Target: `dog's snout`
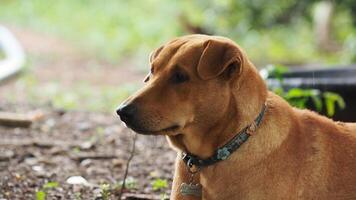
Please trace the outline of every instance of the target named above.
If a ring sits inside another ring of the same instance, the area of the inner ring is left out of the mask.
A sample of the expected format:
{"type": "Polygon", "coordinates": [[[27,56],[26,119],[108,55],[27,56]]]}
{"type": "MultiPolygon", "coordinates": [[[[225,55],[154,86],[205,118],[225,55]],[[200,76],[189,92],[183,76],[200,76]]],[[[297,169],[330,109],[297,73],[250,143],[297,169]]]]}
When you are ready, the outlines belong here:
{"type": "Polygon", "coordinates": [[[120,117],[122,121],[126,122],[134,117],[137,111],[137,107],[133,104],[126,104],[128,105],[123,105],[119,107],[116,111],[116,112],[120,117]]]}

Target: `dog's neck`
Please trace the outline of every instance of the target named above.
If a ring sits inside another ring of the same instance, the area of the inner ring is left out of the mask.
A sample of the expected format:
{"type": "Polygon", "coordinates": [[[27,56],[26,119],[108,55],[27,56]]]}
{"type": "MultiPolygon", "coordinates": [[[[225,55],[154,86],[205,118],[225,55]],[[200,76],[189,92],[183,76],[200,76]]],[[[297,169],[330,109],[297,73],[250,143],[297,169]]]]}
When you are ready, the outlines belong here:
{"type": "Polygon", "coordinates": [[[182,151],[188,152],[197,156],[203,159],[212,156],[215,151],[229,141],[240,131],[245,127],[253,122],[260,112],[267,97],[267,90],[263,80],[255,69],[251,67],[243,73],[245,73],[234,87],[237,87],[232,90],[229,105],[223,117],[210,127],[207,127],[206,130],[195,130],[193,129],[189,130],[190,134],[185,134],[174,136],[168,136],[168,139],[172,146],[182,151]]]}

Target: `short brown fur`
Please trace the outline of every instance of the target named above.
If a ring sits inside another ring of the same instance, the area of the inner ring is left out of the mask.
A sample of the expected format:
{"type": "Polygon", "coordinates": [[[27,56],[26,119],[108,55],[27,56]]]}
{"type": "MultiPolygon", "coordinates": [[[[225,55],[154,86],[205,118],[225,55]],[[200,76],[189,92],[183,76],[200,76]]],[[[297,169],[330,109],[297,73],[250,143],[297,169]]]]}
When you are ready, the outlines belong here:
{"type": "Polygon", "coordinates": [[[254,199],[356,199],[356,124],[336,122],[310,111],[293,108],[281,98],[268,90],[258,72],[241,48],[232,41],[223,37],[200,35],[190,35],[175,39],[161,47],[151,55],[150,60],[153,69],[146,86],[122,104],[136,104],[139,110],[137,121],[139,127],[130,127],[140,133],[147,134],[165,135],[171,145],[177,152],[177,157],[171,199],[176,200],[201,199],[207,200],[254,199]],[[203,186],[203,198],[179,195],[179,185],[189,180],[189,174],[185,165],[180,158],[182,150],[204,158],[211,156],[216,149],[226,143],[238,132],[253,121],[266,101],[267,111],[260,126],[254,135],[226,160],[202,169],[195,181],[203,186]],[[182,83],[172,83],[171,78],[177,70],[189,75],[189,80],[182,83]]]}

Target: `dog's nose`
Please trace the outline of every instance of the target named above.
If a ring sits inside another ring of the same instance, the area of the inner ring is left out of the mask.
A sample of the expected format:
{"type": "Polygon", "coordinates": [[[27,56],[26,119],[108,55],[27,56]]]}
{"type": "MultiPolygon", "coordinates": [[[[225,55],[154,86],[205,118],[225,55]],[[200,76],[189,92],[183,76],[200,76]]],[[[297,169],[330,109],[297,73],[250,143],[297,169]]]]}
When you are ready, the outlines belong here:
{"type": "Polygon", "coordinates": [[[126,104],[128,105],[123,105],[119,107],[116,111],[116,112],[120,117],[122,121],[126,122],[130,119],[132,119],[135,115],[137,111],[137,107],[133,104],[126,104]]]}

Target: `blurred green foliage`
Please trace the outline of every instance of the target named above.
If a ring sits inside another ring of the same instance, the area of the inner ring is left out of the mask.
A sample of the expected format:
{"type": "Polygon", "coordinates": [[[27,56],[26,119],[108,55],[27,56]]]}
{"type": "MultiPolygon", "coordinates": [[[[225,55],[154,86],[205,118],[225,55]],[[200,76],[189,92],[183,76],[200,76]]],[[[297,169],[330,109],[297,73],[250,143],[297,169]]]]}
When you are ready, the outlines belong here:
{"type": "Polygon", "coordinates": [[[151,184],[154,191],[155,191],[168,188],[168,181],[165,179],[156,178],[151,184]]]}
{"type": "Polygon", "coordinates": [[[350,63],[356,61],[356,36],[355,21],[356,15],[355,2],[351,0],[335,1],[335,13],[332,22],[332,33],[338,44],[342,46],[342,50],[337,52],[329,53],[320,52],[316,46],[314,29],[312,19],[313,9],[317,0],[272,0],[268,1],[258,0],[204,0],[192,1],[186,0],[186,13],[195,25],[202,26],[209,32],[220,35],[224,35],[234,39],[245,49],[255,63],[260,64],[271,63],[300,64],[313,62],[330,63],[350,63]]]}
{"type": "Polygon", "coordinates": [[[48,190],[57,188],[59,185],[59,183],[57,182],[49,182],[45,184],[44,184],[41,189],[36,192],[36,200],[46,200],[46,198],[48,190]]]}
{"type": "Polygon", "coordinates": [[[36,200],[46,200],[46,192],[42,191],[44,190],[40,190],[36,192],[36,200]]]}
{"type": "Polygon", "coordinates": [[[43,185],[42,188],[44,189],[48,189],[57,188],[59,185],[59,183],[57,182],[50,181],[52,182],[49,182],[43,185]]]}
{"type": "Polygon", "coordinates": [[[189,29],[198,29],[213,34],[223,35],[231,38],[238,42],[248,53],[252,59],[259,64],[274,63],[298,64],[311,62],[336,63],[346,63],[355,62],[356,56],[355,3],[351,0],[335,1],[335,14],[332,23],[333,36],[342,48],[334,53],[327,53],[319,52],[315,45],[312,20],[312,11],[316,0],[272,0],[267,2],[260,0],[199,0],[195,1],[185,0],[178,1],[170,0],[163,1],[155,0],[133,1],[115,0],[107,0],[103,1],[95,0],[2,0],[0,8],[0,22],[14,23],[65,36],[110,60],[117,60],[127,55],[135,54],[142,61],[146,61],[147,54],[153,48],[175,36],[186,34],[189,29]]]}
{"type": "Polygon", "coordinates": [[[63,35],[70,39],[74,42],[77,41],[85,47],[91,48],[94,52],[109,59],[116,59],[132,53],[146,51],[159,42],[165,41],[177,34],[175,19],[177,5],[172,1],[168,2],[153,0],[145,2],[141,1],[107,0],[103,1],[95,0],[60,0],[56,1],[52,0],[6,0],[1,2],[0,11],[0,22],[10,22],[44,31],[51,33],[63,35]]]}
{"type": "Polygon", "coordinates": [[[325,106],[326,115],[330,117],[334,115],[337,105],[340,109],[344,109],[346,106],[343,98],[339,94],[332,92],[322,92],[317,89],[310,89],[294,88],[287,90],[283,88],[283,80],[284,82],[283,74],[287,72],[288,68],[284,66],[278,65],[271,65],[267,67],[268,74],[275,77],[279,82],[279,86],[270,88],[274,92],[285,99],[287,101],[293,106],[303,109],[306,108],[313,109],[310,107],[308,107],[308,102],[312,101],[314,108],[315,106],[316,111],[321,112],[325,106]]]}
{"type": "MultiPolygon", "coordinates": [[[[318,0],[272,0],[268,1],[258,0],[183,0],[179,1],[171,0],[162,1],[158,0],[104,0],[2,0],[0,7],[0,22],[63,37],[82,49],[91,52],[96,58],[111,62],[120,62],[126,59],[133,60],[137,67],[147,67],[147,58],[150,51],[174,37],[195,32],[200,32],[225,36],[234,40],[244,48],[251,59],[258,67],[270,63],[296,64],[315,63],[323,64],[328,63],[346,64],[356,62],[356,5],[353,0],[347,0],[333,1],[335,6],[335,13],[331,22],[332,36],[339,48],[333,52],[323,52],[317,48],[312,17],[314,7],[318,0]]],[[[97,111],[112,111],[121,101],[139,87],[135,85],[107,86],[94,87],[88,82],[79,82],[69,88],[63,88],[59,82],[54,81],[44,84],[39,82],[30,72],[15,82],[15,91],[24,91],[29,94],[29,102],[37,104],[49,99],[54,106],[66,109],[85,109],[97,111]]],[[[295,90],[285,94],[286,99],[297,94],[301,96],[315,96],[313,91],[299,91],[295,90]]],[[[16,92],[10,91],[6,95],[7,100],[16,99],[16,92]]],[[[330,105],[341,101],[335,100],[331,103],[326,103],[326,107],[330,105]]],[[[331,95],[331,99],[338,99],[331,95]]]]}

